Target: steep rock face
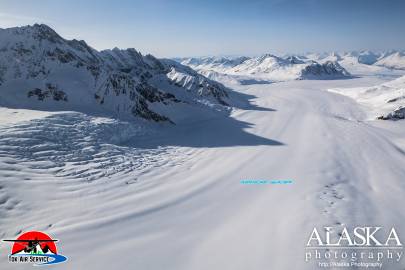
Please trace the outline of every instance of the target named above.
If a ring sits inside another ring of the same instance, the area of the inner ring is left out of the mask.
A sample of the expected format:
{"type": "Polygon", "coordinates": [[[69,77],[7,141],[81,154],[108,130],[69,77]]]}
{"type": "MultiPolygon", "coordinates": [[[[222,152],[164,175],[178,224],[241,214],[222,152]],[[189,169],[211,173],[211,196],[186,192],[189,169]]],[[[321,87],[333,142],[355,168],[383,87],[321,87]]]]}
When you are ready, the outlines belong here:
{"type": "MultiPolygon", "coordinates": [[[[151,55],[142,56],[133,49],[122,50],[116,49],[106,51],[102,51],[103,56],[109,59],[109,65],[126,73],[133,77],[138,77],[143,83],[147,82],[151,85],[142,87],[147,88],[151,86],[157,88],[164,86],[166,91],[177,97],[181,97],[181,100],[188,102],[197,101],[203,99],[212,103],[218,103],[224,105],[228,105],[225,101],[228,97],[225,87],[221,84],[215,81],[209,79],[190,68],[170,59],[158,59],[151,55]]],[[[138,89],[141,90],[140,86],[138,89]]]]}
{"type": "Polygon", "coordinates": [[[290,56],[285,59],[292,64],[303,64],[306,62],[302,60],[295,56],[290,56]]]}
{"type": "Polygon", "coordinates": [[[350,76],[350,74],[341,66],[336,62],[328,61],[322,64],[316,63],[316,62],[306,66],[302,71],[301,74],[301,78],[305,79],[306,78],[341,78],[350,76]]]}
{"type": "Polygon", "coordinates": [[[169,71],[167,74],[167,76],[171,82],[175,85],[184,89],[190,92],[194,92],[194,95],[200,96],[215,102],[218,102],[223,105],[228,106],[227,102],[225,101],[228,97],[228,95],[224,88],[221,84],[211,80],[200,74],[188,67],[182,65],[172,60],[167,59],[162,61],[166,67],[169,71]]]}
{"type": "Polygon", "coordinates": [[[245,57],[243,56],[241,57],[230,57],[232,58],[224,57],[212,57],[190,58],[186,58],[174,59],[177,61],[182,63],[183,65],[196,67],[198,69],[226,69],[234,67],[240,64],[249,59],[249,57],[245,57]]]}
{"type": "Polygon", "coordinates": [[[49,83],[46,83],[45,88],[44,90],[39,88],[36,88],[33,90],[28,91],[28,97],[30,98],[34,96],[35,96],[41,101],[46,99],[47,98],[51,98],[56,101],[68,101],[68,99],[66,93],[61,90],[59,90],[57,86],[49,83]]]}
{"type": "MultiPolygon", "coordinates": [[[[32,26],[0,29],[0,104],[5,106],[52,110],[71,110],[105,112],[120,117],[129,117],[138,116],[145,119],[157,121],[168,121],[169,118],[150,109],[150,104],[173,105],[180,101],[176,96],[177,92],[184,96],[188,103],[207,98],[213,103],[226,104],[221,97],[226,97],[226,91],[223,86],[204,77],[189,69],[185,69],[181,72],[198,83],[187,87],[177,80],[177,76],[173,76],[172,65],[151,56],[143,56],[134,49],[121,50],[117,48],[99,52],[89,46],[83,41],[64,39],[48,26],[36,24],[32,26]]],[[[182,69],[181,65],[177,64],[176,70],[182,69]]]]}
{"type": "Polygon", "coordinates": [[[405,107],[401,106],[403,107],[400,107],[387,114],[383,115],[377,117],[377,119],[382,120],[396,120],[405,119],[405,107]]]}

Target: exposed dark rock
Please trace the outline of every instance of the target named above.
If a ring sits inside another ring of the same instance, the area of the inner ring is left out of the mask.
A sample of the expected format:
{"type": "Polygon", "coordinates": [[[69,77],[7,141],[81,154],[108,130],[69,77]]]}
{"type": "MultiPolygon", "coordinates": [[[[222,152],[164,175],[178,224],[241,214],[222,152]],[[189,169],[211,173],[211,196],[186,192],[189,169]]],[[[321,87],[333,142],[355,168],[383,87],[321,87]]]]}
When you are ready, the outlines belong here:
{"type": "Polygon", "coordinates": [[[300,75],[304,78],[320,78],[327,77],[334,78],[334,77],[338,78],[350,76],[350,74],[341,66],[336,62],[328,61],[323,64],[315,63],[313,63],[305,67],[300,75]]]}
{"type": "MultiPolygon", "coordinates": [[[[151,55],[143,56],[134,49],[121,50],[117,48],[99,52],[89,46],[82,40],[65,40],[49,27],[42,24],[31,26],[18,27],[10,29],[3,29],[7,35],[13,35],[16,42],[0,41],[0,84],[7,80],[19,80],[23,83],[30,80],[40,83],[44,81],[48,82],[45,86],[29,90],[27,94],[28,98],[36,98],[44,102],[51,100],[69,102],[67,93],[74,97],[76,89],[71,89],[72,81],[78,85],[77,91],[87,91],[81,95],[90,99],[94,98],[98,104],[105,106],[110,111],[115,111],[120,115],[124,114],[135,115],[152,121],[171,121],[167,118],[153,111],[148,107],[152,103],[161,103],[166,106],[172,103],[185,102],[189,103],[196,102],[202,98],[206,98],[215,103],[226,105],[224,100],[227,96],[224,86],[208,79],[193,70],[179,64],[175,65],[164,60],[158,59],[151,55]],[[187,78],[180,81],[174,78],[170,78],[168,74],[173,71],[174,66],[187,78]],[[58,80],[66,75],[70,82],[58,80]],[[177,98],[177,92],[181,93],[182,100],[177,98]],[[62,91],[63,87],[69,87],[68,92],[62,91]],[[180,90],[173,86],[178,86],[180,90]]],[[[80,108],[80,104],[74,104],[75,108],[80,108]]]]}
{"type": "Polygon", "coordinates": [[[405,107],[402,107],[402,106],[391,112],[385,115],[378,116],[377,119],[382,120],[398,120],[405,119],[405,107]]]}
{"type": "Polygon", "coordinates": [[[28,91],[27,97],[28,95],[29,99],[31,97],[36,96],[38,100],[44,101],[47,98],[52,97],[53,100],[58,101],[63,101],[67,102],[68,98],[65,92],[58,90],[57,86],[47,83],[46,86],[45,90],[39,89],[41,88],[36,88],[32,90],[28,91]]]}

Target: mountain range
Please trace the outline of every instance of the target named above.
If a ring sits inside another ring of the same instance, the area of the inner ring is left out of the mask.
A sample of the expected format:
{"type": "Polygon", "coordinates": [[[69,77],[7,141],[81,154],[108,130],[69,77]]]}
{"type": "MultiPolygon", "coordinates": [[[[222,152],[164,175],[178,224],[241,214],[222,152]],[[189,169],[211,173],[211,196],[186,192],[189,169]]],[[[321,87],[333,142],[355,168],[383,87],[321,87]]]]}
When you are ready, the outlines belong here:
{"type": "MultiPolygon", "coordinates": [[[[258,57],[244,57],[230,58],[220,57],[186,58],[178,59],[183,65],[187,65],[197,70],[206,75],[208,71],[235,76],[243,76],[254,77],[258,79],[265,80],[278,81],[300,79],[335,79],[349,77],[352,75],[336,62],[328,61],[321,63],[313,60],[303,59],[296,56],[291,56],[283,58],[272,54],[265,54],[258,57]]],[[[213,73],[208,75],[213,76],[213,73]]]]}
{"type": "Polygon", "coordinates": [[[393,50],[381,52],[375,52],[367,50],[362,51],[342,52],[341,53],[335,52],[323,54],[310,53],[302,56],[301,57],[318,61],[322,62],[327,61],[335,61],[339,62],[352,61],[361,64],[378,66],[385,67],[393,69],[405,69],[405,52],[401,51],[393,50]]]}
{"type": "Polygon", "coordinates": [[[13,108],[34,109],[49,111],[76,111],[110,116],[127,119],[143,119],[159,122],[169,122],[174,123],[190,115],[191,110],[214,111],[228,111],[230,106],[239,103],[229,97],[231,90],[221,84],[257,84],[291,80],[323,80],[351,78],[358,75],[386,73],[394,76],[397,70],[400,75],[405,69],[405,54],[401,51],[376,52],[368,51],[337,53],[309,53],[302,55],[290,55],[278,56],[271,54],[265,54],[258,57],[214,57],[159,59],[151,55],[143,55],[135,49],[113,49],[98,51],[82,40],[66,40],[48,26],[43,24],[29,26],[0,29],[0,106],[13,108]]]}
{"type": "Polygon", "coordinates": [[[177,110],[175,108],[195,105],[201,108],[209,109],[213,107],[226,107],[228,98],[227,89],[221,84],[209,79],[189,68],[169,59],[158,59],[151,55],[144,56],[134,49],[123,50],[116,48],[110,50],[98,51],[90,47],[84,40],[66,40],[45,24],[36,24],[31,26],[0,29],[0,105],[7,107],[57,111],[64,110],[71,110],[111,115],[122,118],[141,118],[161,122],[171,122],[170,117],[162,112],[177,110]],[[168,106],[173,109],[167,111],[168,106]]]}
{"type": "Polygon", "coordinates": [[[310,53],[299,55],[290,55],[278,56],[270,54],[266,54],[256,57],[248,57],[244,56],[232,57],[211,57],[189,58],[177,58],[176,61],[189,66],[203,74],[211,78],[226,82],[230,82],[239,83],[245,81],[247,77],[253,77],[257,80],[266,81],[277,81],[315,79],[334,79],[349,78],[353,75],[360,75],[380,73],[392,73],[396,71],[405,70],[405,55],[403,51],[372,52],[372,51],[355,51],[339,53],[337,52],[327,53],[310,53]]]}

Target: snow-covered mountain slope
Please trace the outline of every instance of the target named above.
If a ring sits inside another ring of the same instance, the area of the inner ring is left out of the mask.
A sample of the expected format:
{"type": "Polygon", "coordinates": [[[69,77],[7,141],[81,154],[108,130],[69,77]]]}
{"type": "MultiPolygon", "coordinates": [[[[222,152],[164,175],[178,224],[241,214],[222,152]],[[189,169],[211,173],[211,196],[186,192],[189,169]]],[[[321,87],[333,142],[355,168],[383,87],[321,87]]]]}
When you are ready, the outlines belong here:
{"type": "Polygon", "coordinates": [[[232,71],[236,73],[254,74],[259,73],[270,73],[290,64],[291,63],[284,59],[271,54],[266,54],[259,57],[249,59],[245,61],[239,65],[233,67],[232,71]]]}
{"type": "Polygon", "coordinates": [[[305,58],[322,63],[329,61],[336,61],[343,67],[353,75],[358,76],[371,75],[369,76],[377,75],[388,76],[392,75],[397,76],[405,73],[402,71],[405,70],[405,61],[404,52],[398,51],[375,52],[367,50],[357,52],[357,51],[338,53],[339,52],[328,53],[309,53],[304,55],[305,58]]]}
{"type": "Polygon", "coordinates": [[[366,50],[367,51],[362,51],[357,55],[357,59],[359,63],[368,65],[372,65],[376,63],[381,56],[381,53],[377,53],[366,50]]]}
{"type": "Polygon", "coordinates": [[[191,66],[196,68],[200,70],[215,70],[219,71],[223,70],[224,71],[228,69],[236,66],[240,64],[249,59],[249,57],[246,57],[242,56],[240,57],[208,57],[194,58],[196,57],[190,58],[184,58],[176,59],[176,61],[180,62],[184,65],[191,66]]]}
{"type": "Polygon", "coordinates": [[[341,61],[343,59],[341,55],[339,53],[335,52],[331,52],[331,53],[326,55],[325,57],[321,57],[315,60],[319,60],[322,63],[330,61],[335,62],[341,61]]]}
{"type": "Polygon", "coordinates": [[[356,100],[367,107],[370,111],[373,118],[384,119],[382,120],[391,119],[405,119],[405,75],[395,80],[375,86],[371,87],[349,88],[338,88],[328,90],[334,92],[348,96],[356,100]]]}
{"type": "Polygon", "coordinates": [[[375,65],[389,67],[387,68],[398,69],[404,69],[405,71],[405,54],[401,52],[396,52],[382,58],[375,62],[375,65]]]}
{"type": "MultiPolygon", "coordinates": [[[[170,82],[179,87],[184,88],[188,92],[190,92],[197,96],[205,99],[205,101],[212,101],[212,103],[219,103],[223,105],[228,105],[225,101],[228,95],[224,88],[221,84],[211,80],[195,71],[189,67],[183,65],[173,60],[168,59],[164,59],[160,61],[163,63],[166,70],[170,70],[166,75],[170,80],[170,82]]],[[[176,96],[180,96],[179,94],[176,96]]]]}
{"type": "Polygon", "coordinates": [[[207,107],[227,105],[227,93],[225,87],[196,73],[192,70],[172,61],[160,60],[150,55],[143,56],[134,49],[121,50],[116,49],[99,52],[89,46],[83,41],[64,39],[48,26],[36,24],[32,26],[0,29],[0,105],[10,107],[58,111],[69,110],[108,115],[123,118],[131,118],[135,116],[154,121],[170,121],[169,117],[161,113],[171,107],[173,112],[180,103],[207,107]]]}
{"type": "Polygon", "coordinates": [[[332,79],[348,77],[351,75],[336,62],[327,61],[321,64],[314,61],[305,59],[295,56],[289,56],[285,58],[280,57],[270,54],[266,54],[259,57],[248,58],[246,57],[241,57],[234,59],[230,59],[220,58],[220,61],[216,58],[206,58],[198,59],[194,58],[186,59],[181,59],[181,63],[189,66],[197,70],[204,75],[208,74],[212,78],[216,78],[223,82],[238,81],[242,84],[247,81],[254,80],[259,82],[292,80],[301,79],[332,79]]]}

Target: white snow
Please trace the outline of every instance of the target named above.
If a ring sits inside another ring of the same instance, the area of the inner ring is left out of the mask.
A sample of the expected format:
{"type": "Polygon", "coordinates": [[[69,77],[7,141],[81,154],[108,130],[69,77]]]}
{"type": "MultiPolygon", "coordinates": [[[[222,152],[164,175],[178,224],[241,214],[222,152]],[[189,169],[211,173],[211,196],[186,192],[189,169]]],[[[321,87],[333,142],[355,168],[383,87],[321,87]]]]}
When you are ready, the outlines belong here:
{"type": "Polygon", "coordinates": [[[283,58],[272,54],[265,54],[258,57],[218,58],[213,57],[199,58],[192,58],[178,59],[183,65],[187,65],[198,71],[209,78],[216,79],[225,84],[245,84],[268,83],[274,81],[282,81],[302,79],[335,79],[339,78],[350,77],[350,74],[339,65],[336,60],[330,61],[325,61],[321,64],[315,61],[295,56],[283,58]]]}
{"type": "Polygon", "coordinates": [[[396,52],[384,57],[376,62],[375,65],[383,66],[394,69],[405,69],[405,54],[400,52],[396,52]]]}
{"type": "Polygon", "coordinates": [[[405,107],[405,76],[400,77],[400,78],[378,85],[370,87],[346,88],[337,88],[329,89],[329,91],[334,92],[348,96],[356,100],[363,105],[368,107],[368,109],[371,118],[374,118],[382,116],[386,116],[398,109],[405,107]]]}
{"type": "MultiPolygon", "coordinates": [[[[234,98],[249,98],[252,105],[233,110],[230,118],[220,114],[205,115],[205,119],[172,126],[151,125],[140,133],[132,132],[133,124],[76,113],[61,113],[41,116],[1,126],[0,135],[0,230],[3,238],[16,236],[20,230],[42,230],[59,240],[58,251],[70,259],[65,263],[57,266],[61,269],[124,269],[128,266],[145,269],[290,269],[292,261],[296,269],[314,269],[315,265],[304,261],[305,244],[313,227],[332,226],[336,232],[343,226],[362,224],[375,224],[386,227],[395,226],[400,233],[405,230],[403,204],[405,155],[404,126],[401,121],[368,121],[366,112],[352,99],[325,90],[333,88],[364,87],[383,83],[385,78],[368,77],[348,80],[318,81],[293,81],[281,83],[237,86],[234,98]],[[291,179],[294,183],[287,185],[241,185],[242,179],[291,179]],[[112,139],[124,133],[129,134],[120,140],[112,139]]],[[[14,264],[7,264],[7,256],[0,256],[1,269],[14,269],[14,264]]],[[[3,243],[0,247],[1,254],[7,254],[11,247],[3,243]]],[[[404,261],[386,269],[404,269],[404,261]]]]}
{"type": "Polygon", "coordinates": [[[336,61],[354,76],[374,76],[378,75],[383,76],[396,76],[405,74],[404,69],[405,65],[403,52],[399,51],[375,52],[364,50],[366,51],[355,52],[357,51],[340,53],[336,52],[328,54],[307,53],[304,58],[323,63],[326,61],[336,61]]]}
{"type": "MultiPolygon", "coordinates": [[[[334,239],[343,227],[366,226],[395,227],[402,237],[405,230],[404,194],[405,188],[405,121],[380,121],[370,117],[370,111],[384,111],[403,104],[405,76],[391,81],[403,72],[371,64],[377,56],[379,60],[392,54],[373,55],[369,52],[363,52],[364,59],[359,60],[359,54],[314,54],[292,58],[283,58],[272,55],[250,58],[189,59],[187,64],[200,66],[198,72],[225,82],[228,89],[181,65],[149,56],[142,56],[134,50],[83,51],[84,45],[79,41],[61,41],[66,52],[78,53],[81,58],[87,58],[92,52],[103,59],[106,69],[126,69],[130,67],[165,72],[152,78],[151,84],[160,86],[180,99],[171,105],[150,102],[150,109],[173,120],[177,125],[134,118],[115,118],[113,114],[94,113],[105,111],[92,98],[95,89],[87,87],[95,82],[106,86],[86,69],[76,68],[49,59],[43,63],[51,73],[39,78],[26,75],[37,71],[30,53],[19,59],[6,49],[30,38],[15,39],[14,31],[26,31],[20,28],[0,33],[5,49],[1,64],[12,63],[11,68],[0,74],[0,221],[0,238],[11,239],[24,231],[43,231],[57,240],[58,252],[69,259],[57,269],[100,269],[201,270],[213,269],[252,270],[317,269],[317,263],[305,261],[305,246],[314,227],[331,226],[334,239]],[[44,85],[43,79],[59,81],[77,106],[65,106],[54,100],[44,103],[27,99],[27,92],[18,92],[22,87],[44,85]],[[331,80],[304,80],[303,71],[309,66],[324,67],[319,79],[331,78],[322,73],[338,66],[329,60],[352,66],[356,77],[338,76],[331,80]],[[290,180],[289,185],[243,185],[241,179],[290,180]],[[311,62],[311,57],[315,57],[326,66],[311,62]],[[226,100],[232,107],[223,108],[222,99],[226,100]]],[[[0,246],[0,264],[2,270],[15,269],[15,265],[6,261],[12,245],[3,242],[0,246]]],[[[115,95],[106,94],[111,112],[116,112],[116,105],[129,105],[127,95],[115,95]]],[[[397,263],[384,265],[384,269],[401,270],[405,268],[405,259],[397,263]]],[[[111,89],[126,89],[133,81],[125,75],[121,87],[111,89]]],[[[32,265],[20,265],[28,269],[32,265]]]]}
{"type": "Polygon", "coordinates": [[[225,88],[220,84],[205,77],[191,69],[176,62],[164,59],[158,59],[150,55],[143,56],[134,49],[121,50],[117,48],[100,52],[90,47],[83,41],[63,39],[47,25],[37,25],[4,29],[0,29],[0,105],[4,107],[23,109],[35,109],[44,111],[77,111],[95,115],[112,116],[123,119],[141,118],[163,122],[173,121],[165,115],[160,115],[157,111],[163,111],[170,107],[174,112],[180,103],[188,103],[191,107],[197,102],[196,106],[206,105],[207,110],[227,105],[227,93],[225,88]]]}

